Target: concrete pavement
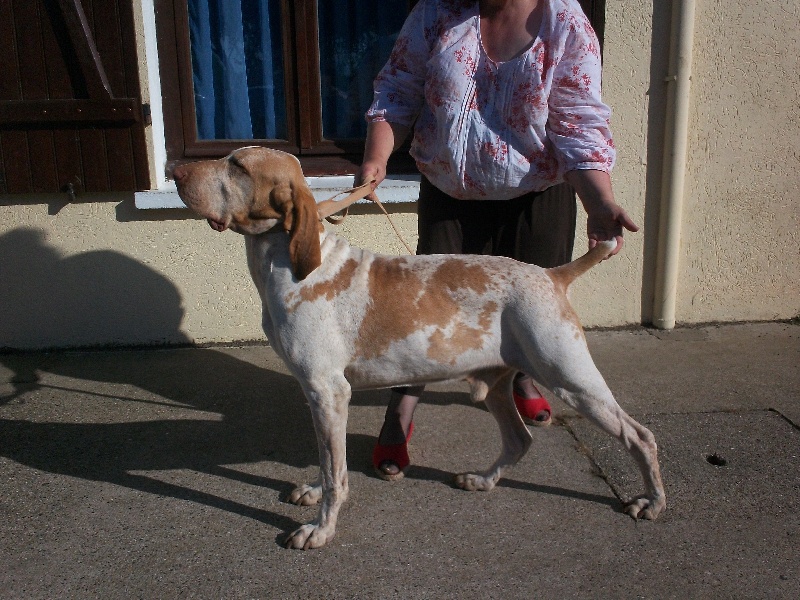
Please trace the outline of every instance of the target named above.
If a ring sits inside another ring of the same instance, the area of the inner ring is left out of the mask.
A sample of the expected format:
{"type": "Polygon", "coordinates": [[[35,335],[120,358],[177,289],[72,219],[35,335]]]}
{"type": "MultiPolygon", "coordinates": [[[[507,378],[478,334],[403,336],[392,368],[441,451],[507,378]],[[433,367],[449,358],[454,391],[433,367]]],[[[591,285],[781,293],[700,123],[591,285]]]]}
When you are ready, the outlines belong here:
{"type": "Polygon", "coordinates": [[[768,323],[712,326],[657,332],[644,329],[588,332],[592,354],[621,405],[656,434],[668,497],[668,511],[656,522],[635,522],[621,512],[619,499],[642,491],[633,463],[615,444],[556,401],[557,424],[535,432],[531,452],[491,493],[467,493],[448,483],[455,472],[488,466],[499,450],[496,426],[484,407],[470,405],[463,384],[438,385],[427,392],[417,413],[411,452],[414,465],[404,480],[391,484],[375,478],[368,463],[385,407],[386,392],[356,393],[352,401],[348,430],[351,497],[341,513],[337,537],[321,551],[285,551],[279,543],[285,532],[312,518],[316,510],[281,502],[295,484],[314,479],[317,452],[309,412],[298,386],[267,346],[14,354],[0,355],[0,598],[721,598],[799,598],[800,582],[800,324],[768,323]]]}

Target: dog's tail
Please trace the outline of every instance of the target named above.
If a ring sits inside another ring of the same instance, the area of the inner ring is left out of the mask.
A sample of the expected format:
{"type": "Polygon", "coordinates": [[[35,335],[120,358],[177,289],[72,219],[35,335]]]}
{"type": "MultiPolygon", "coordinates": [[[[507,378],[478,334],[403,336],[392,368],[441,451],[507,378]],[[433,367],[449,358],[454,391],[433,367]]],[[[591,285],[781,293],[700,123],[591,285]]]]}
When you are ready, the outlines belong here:
{"type": "Polygon", "coordinates": [[[585,254],[569,263],[558,267],[548,269],[548,272],[553,279],[563,285],[565,289],[576,279],[606,258],[613,252],[617,245],[616,240],[600,241],[599,243],[585,254]]]}

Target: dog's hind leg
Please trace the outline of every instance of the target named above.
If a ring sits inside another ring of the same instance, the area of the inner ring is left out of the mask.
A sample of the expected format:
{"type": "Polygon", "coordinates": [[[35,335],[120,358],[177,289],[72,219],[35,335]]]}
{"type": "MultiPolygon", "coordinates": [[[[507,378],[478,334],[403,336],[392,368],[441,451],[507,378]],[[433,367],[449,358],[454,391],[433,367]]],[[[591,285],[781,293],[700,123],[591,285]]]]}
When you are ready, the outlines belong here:
{"type": "Polygon", "coordinates": [[[498,423],[502,442],[501,454],[495,462],[485,473],[463,473],[456,476],[455,483],[460,488],[471,491],[489,491],[494,487],[506,470],[518,462],[527,451],[531,443],[531,435],[519,415],[512,398],[512,387],[515,370],[505,370],[499,373],[495,372],[473,377],[470,381],[473,391],[473,400],[484,400],[488,409],[498,423]]]}
{"type": "Polygon", "coordinates": [[[605,394],[596,392],[588,394],[583,391],[554,390],[555,394],[602,429],[619,440],[635,460],[644,480],[646,493],[633,499],[626,503],[625,512],[635,519],[655,519],[666,507],[666,500],[657,457],[657,446],[652,432],[629,416],[616,402],[607,387],[605,394]]]}
{"type": "Polygon", "coordinates": [[[310,405],[318,444],[320,463],[320,471],[318,479],[314,484],[301,486],[291,493],[289,500],[299,504],[312,504],[320,500],[320,507],[317,517],[311,522],[302,526],[290,534],[286,540],[286,547],[301,549],[318,548],[334,538],[338,513],[348,494],[348,480],[346,458],[346,431],[348,408],[351,392],[348,382],[340,375],[326,378],[323,382],[308,383],[303,386],[310,405]]]}
{"type": "Polygon", "coordinates": [[[657,447],[653,434],[630,416],[619,406],[593,361],[582,335],[577,340],[573,336],[564,335],[551,338],[571,341],[553,344],[549,349],[548,356],[536,361],[537,371],[543,375],[543,383],[559,398],[606,432],[620,441],[635,460],[643,476],[646,491],[644,495],[635,498],[626,504],[625,512],[634,518],[655,519],[666,507],[666,500],[657,457],[657,447]]]}

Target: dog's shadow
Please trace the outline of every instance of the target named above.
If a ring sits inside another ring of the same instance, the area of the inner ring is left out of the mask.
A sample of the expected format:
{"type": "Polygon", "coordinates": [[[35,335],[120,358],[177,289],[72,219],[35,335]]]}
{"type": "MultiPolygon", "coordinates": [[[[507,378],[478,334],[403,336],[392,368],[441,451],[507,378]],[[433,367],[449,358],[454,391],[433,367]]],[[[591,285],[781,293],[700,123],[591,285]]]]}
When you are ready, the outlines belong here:
{"type": "MultiPolygon", "coordinates": [[[[76,382],[73,391],[37,380],[18,384],[20,393],[37,391],[91,396],[94,389],[109,390],[95,402],[114,402],[120,412],[140,411],[146,419],[108,423],[0,420],[0,455],[38,470],[94,481],[107,482],[150,494],[198,503],[263,522],[285,533],[301,525],[285,515],[202,490],[202,485],[180,484],[160,479],[148,472],[187,470],[271,490],[284,500],[299,481],[269,477],[270,463],[306,470],[318,464],[317,447],[310,412],[298,383],[288,375],[237,358],[229,352],[213,349],[190,349],[165,352],[145,351],[106,353],[89,352],[60,355],[45,364],[46,372],[76,382]],[[261,462],[267,466],[258,475],[230,466],[261,462]],[[151,418],[156,413],[177,411],[179,418],[151,418]],[[85,381],[109,383],[111,388],[81,385],[85,381]],[[130,388],[132,397],[124,397],[118,391],[130,388]]],[[[349,469],[375,478],[370,459],[378,431],[375,436],[351,432],[346,439],[349,469]]],[[[512,479],[502,479],[498,486],[579,499],[621,509],[613,498],[512,479]]],[[[422,464],[412,466],[407,477],[452,486],[453,473],[422,464]]],[[[427,392],[423,402],[439,405],[471,404],[466,394],[427,392]]],[[[387,396],[386,392],[355,393],[355,405],[376,405],[387,396]]],[[[0,355],[7,369],[26,362],[24,355],[0,355]]],[[[275,542],[283,540],[281,532],[275,542]]]]}
{"type": "MultiPolygon", "coordinates": [[[[250,363],[213,349],[163,352],[75,353],[52,362],[48,371],[74,380],[100,382],[136,387],[165,401],[126,398],[116,394],[96,399],[149,408],[177,408],[182,413],[197,411],[197,417],[105,423],[0,420],[0,456],[42,471],[119,485],[146,493],[198,503],[264,522],[284,532],[298,527],[300,523],[284,515],[197,489],[151,477],[147,472],[184,469],[275,491],[284,500],[299,481],[277,479],[265,474],[254,475],[229,466],[266,461],[303,469],[317,465],[316,440],[308,407],[297,382],[289,376],[250,363]],[[179,368],[182,377],[165,376],[165,372],[179,368]],[[228,382],[238,382],[233,390],[228,382]]],[[[498,486],[604,504],[619,512],[620,508],[613,498],[511,479],[502,479],[498,486]]],[[[350,469],[375,478],[369,459],[377,436],[349,433],[347,450],[350,469]]],[[[425,465],[413,465],[407,477],[452,486],[453,473],[425,465]]],[[[424,401],[441,405],[470,402],[464,394],[430,392],[424,401]]],[[[20,391],[80,392],[36,382],[20,385],[20,391]]],[[[382,394],[370,393],[366,403],[364,394],[356,394],[356,402],[373,404],[382,394]]],[[[8,368],[25,357],[17,355],[0,356],[8,368]]],[[[282,532],[275,541],[282,542],[282,532]]]]}
{"type": "MultiPolygon", "coordinates": [[[[162,352],[77,353],[52,359],[38,382],[17,384],[18,397],[25,402],[25,391],[53,395],[57,418],[81,414],[68,406],[56,408],[62,398],[76,399],[85,407],[95,401],[100,415],[107,410],[111,422],[72,421],[0,419],[0,455],[42,471],[116,484],[144,492],[196,502],[259,520],[284,530],[300,525],[281,515],[185,486],[149,477],[149,471],[189,470],[274,490],[283,498],[298,483],[247,473],[229,465],[275,461],[301,470],[317,463],[316,443],[309,411],[298,385],[292,378],[246,362],[214,349],[201,350],[162,352]],[[160,370],[178,367],[182,368],[180,377],[164,377],[160,370]],[[64,376],[75,383],[72,389],[61,383],[64,376]],[[102,382],[111,386],[84,385],[85,381],[102,382]],[[191,360],[181,355],[191,351],[191,360]],[[240,382],[232,390],[231,381],[240,382]],[[94,389],[105,391],[94,396],[94,389]],[[121,419],[115,411],[127,415],[121,419]],[[128,396],[119,392],[131,390],[128,396]]],[[[18,355],[0,356],[7,369],[26,357],[18,355]]]]}
{"type": "MultiPolygon", "coordinates": [[[[41,353],[0,352],[6,384],[0,398],[0,407],[7,406],[0,419],[0,456],[42,471],[115,484],[149,493],[187,500],[238,513],[287,530],[299,525],[284,516],[207,492],[191,484],[161,481],[147,472],[186,469],[269,488],[285,496],[297,482],[248,475],[226,466],[272,460],[303,469],[318,462],[310,414],[298,384],[290,377],[237,358],[234,353],[211,349],[192,349],[163,352],[150,351],[41,353]],[[11,405],[31,401],[31,410],[11,405]]],[[[120,252],[105,250],[66,255],[47,241],[44,231],[21,228],[0,236],[0,306],[4,306],[0,327],[0,346],[14,347],[30,339],[47,346],[57,330],[80,344],[99,343],[115,344],[118,339],[188,344],[181,328],[184,301],[174,284],[156,271],[120,252]]]]}

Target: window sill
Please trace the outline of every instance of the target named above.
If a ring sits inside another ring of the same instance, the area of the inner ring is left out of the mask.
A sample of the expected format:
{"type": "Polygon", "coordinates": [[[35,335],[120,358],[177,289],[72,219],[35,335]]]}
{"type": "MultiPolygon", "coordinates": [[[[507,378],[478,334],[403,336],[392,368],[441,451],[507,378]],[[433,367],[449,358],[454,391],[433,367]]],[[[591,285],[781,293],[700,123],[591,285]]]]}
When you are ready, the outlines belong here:
{"type": "MultiPolygon", "coordinates": [[[[420,179],[418,175],[390,175],[381,184],[378,190],[379,199],[384,203],[393,203],[416,202],[418,198],[420,179]]],[[[168,180],[160,189],[135,193],[135,206],[139,209],[165,209],[186,208],[178,195],[174,182],[168,180]]],[[[352,176],[322,176],[318,177],[306,177],[307,181],[317,202],[324,200],[351,188],[353,184],[352,176]]],[[[366,199],[358,203],[369,203],[366,199]]]]}

